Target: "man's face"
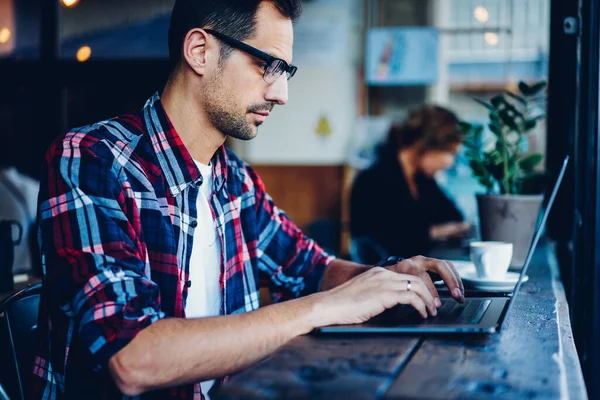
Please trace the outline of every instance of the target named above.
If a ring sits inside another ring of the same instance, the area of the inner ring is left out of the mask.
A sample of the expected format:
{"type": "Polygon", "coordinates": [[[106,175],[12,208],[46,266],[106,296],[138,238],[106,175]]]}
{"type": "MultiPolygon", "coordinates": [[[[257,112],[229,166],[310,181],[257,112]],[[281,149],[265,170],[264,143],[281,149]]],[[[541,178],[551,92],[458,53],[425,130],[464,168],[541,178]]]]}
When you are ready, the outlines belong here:
{"type": "MultiPolygon", "coordinates": [[[[285,73],[272,84],[263,81],[265,62],[239,50],[235,49],[222,65],[218,66],[213,74],[207,77],[208,82],[205,94],[205,108],[210,121],[219,131],[228,136],[244,140],[250,140],[257,135],[258,128],[265,120],[276,104],[284,105],[288,97],[287,78],[285,73]]],[[[244,42],[273,56],[285,60],[288,64],[292,62],[293,29],[291,20],[285,18],[268,2],[262,2],[257,12],[257,19],[255,37],[244,42]]]]}

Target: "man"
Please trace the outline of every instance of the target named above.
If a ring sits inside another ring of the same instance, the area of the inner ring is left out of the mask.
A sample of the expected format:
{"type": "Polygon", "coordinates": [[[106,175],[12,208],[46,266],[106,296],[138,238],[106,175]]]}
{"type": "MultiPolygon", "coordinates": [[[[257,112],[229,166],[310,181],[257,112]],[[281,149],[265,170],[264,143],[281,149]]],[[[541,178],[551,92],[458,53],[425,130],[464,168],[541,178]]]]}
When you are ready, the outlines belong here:
{"type": "Polygon", "coordinates": [[[52,145],[46,158],[49,173],[41,186],[40,203],[42,250],[46,272],[39,325],[40,346],[34,367],[36,397],[50,398],[116,398],[122,395],[158,398],[201,398],[216,380],[259,361],[291,339],[324,325],[362,322],[397,304],[411,304],[422,316],[435,315],[439,300],[427,270],[441,275],[459,301],[464,292],[456,271],[448,263],[422,258],[411,259],[383,269],[332,259],[307,237],[273,204],[257,174],[222,145],[227,137],[250,140],[275,106],[287,102],[287,81],[295,72],[292,62],[293,22],[299,16],[300,0],[177,0],[173,11],[169,39],[173,71],[161,95],[155,94],[138,115],[127,115],[70,132],[52,145]],[[259,309],[258,284],[268,285],[277,304],[259,309]]]}

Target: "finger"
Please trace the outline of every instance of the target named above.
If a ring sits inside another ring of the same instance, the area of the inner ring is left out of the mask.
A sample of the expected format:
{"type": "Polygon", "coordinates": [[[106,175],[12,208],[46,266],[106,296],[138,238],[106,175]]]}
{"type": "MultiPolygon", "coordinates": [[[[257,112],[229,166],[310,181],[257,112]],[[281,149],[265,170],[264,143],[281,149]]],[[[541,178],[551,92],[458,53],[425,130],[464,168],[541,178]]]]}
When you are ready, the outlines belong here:
{"type": "Polygon", "coordinates": [[[415,280],[406,280],[406,286],[407,286],[406,290],[415,293],[417,293],[424,302],[430,315],[435,316],[437,315],[437,305],[435,302],[435,298],[430,291],[422,279],[415,280]]]}
{"type": "Polygon", "coordinates": [[[460,279],[460,275],[457,270],[455,266],[451,261],[445,260],[444,260],[448,265],[451,270],[458,280],[459,286],[463,294],[464,294],[464,287],[461,277],[460,279]]]}
{"type": "Polygon", "coordinates": [[[395,274],[396,276],[386,280],[380,287],[380,289],[412,292],[416,293],[422,300],[426,306],[427,310],[430,315],[437,315],[437,310],[434,297],[433,297],[425,284],[419,277],[402,274],[395,274]]]}
{"type": "Polygon", "coordinates": [[[431,295],[436,307],[441,307],[441,302],[439,294],[431,277],[423,268],[418,274],[428,292],[431,295]]]}
{"type": "Polygon", "coordinates": [[[411,305],[414,309],[418,311],[419,313],[424,319],[428,317],[427,309],[425,304],[420,296],[414,292],[410,291],[398,291],[397,294],[398,304],[411,305]]]}
{"type": "Polygon", "coordinates": [[[451,267],[447,262],[434,259],[424,259],[425,269],[428,271],[433,271],[439,274],[447,286],[453,298],[460,302],[464,302],[464,289],[460,278],[453,266],[451,267]]]}
{"type": "Polygon", "coordinates": [[[420,267],[412,263],[407,269],[406,273],[410,275],[414,275],[419,277],[423,282],[434,300],[436,307],[441,307],[441,302],[439,298],[439,294],[431,277],[427,271],[422,267],[420,267]]]}
{"type": "Polygon", "coordinates": [[[410,305],[420,314],[422,318],[427,318],[428,314],[427,312],[427,308],[421,297],[416,293],[411,291],[401,290],[387,290],[379,292],[386,300],[386,308],[391,308],[398,305],[410,305]]]}

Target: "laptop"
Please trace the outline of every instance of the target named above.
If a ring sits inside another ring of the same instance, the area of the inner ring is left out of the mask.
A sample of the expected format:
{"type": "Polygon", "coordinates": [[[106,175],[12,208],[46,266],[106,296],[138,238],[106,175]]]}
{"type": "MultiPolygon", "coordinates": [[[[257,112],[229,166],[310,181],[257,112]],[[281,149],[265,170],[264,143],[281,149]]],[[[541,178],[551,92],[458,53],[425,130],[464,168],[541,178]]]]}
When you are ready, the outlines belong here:
{"type": "Polygon", "coordinates": [[[465,301],[462,305],[450,297],[441,297],[442,305],[438,310],[438,315],[424,319],[410,306],[400,305],[390,309],[362,324],[346,325],[336,325],[318,328],[315,333],[329,334],[368,333],[428,333],[432,334],[443,333],[494,333],[499,331],[520,289],[549,214],[565,173],[569,159],[568,155],[564,161],[560,172],[546,205],[543,209],[543,214],[529,248],[526,259],[517,282],[512,293],[502,292],[497,293],[487,292],[483,295],[478,297],[471,297],[467,291],[465,301]]]}

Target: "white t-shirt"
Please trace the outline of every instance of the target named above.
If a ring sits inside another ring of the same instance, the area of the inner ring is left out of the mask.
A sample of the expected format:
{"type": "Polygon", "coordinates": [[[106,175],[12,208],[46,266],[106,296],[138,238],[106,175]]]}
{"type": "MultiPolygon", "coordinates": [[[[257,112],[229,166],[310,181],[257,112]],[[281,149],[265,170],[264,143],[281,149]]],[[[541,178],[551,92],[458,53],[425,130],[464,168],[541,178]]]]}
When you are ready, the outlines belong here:
{"type": "MultiPolygon", "coordinates": [[[[209,203],[214,181],[211,166],[194,161],[202,174],[203,180],[196,204],[198,216],[198,224],[194,233],[193,245],[190,263],[190,275],[191,285],[188,290],[188,295],[185,309],[187,318],[197,318],[221,315],[221,292],[219,280],[220,279],[222,254],[221,243],[209,203]]],[[[205,395],[216,381],[212,380],[201,383],[202,391],[205,395]]]]}

